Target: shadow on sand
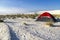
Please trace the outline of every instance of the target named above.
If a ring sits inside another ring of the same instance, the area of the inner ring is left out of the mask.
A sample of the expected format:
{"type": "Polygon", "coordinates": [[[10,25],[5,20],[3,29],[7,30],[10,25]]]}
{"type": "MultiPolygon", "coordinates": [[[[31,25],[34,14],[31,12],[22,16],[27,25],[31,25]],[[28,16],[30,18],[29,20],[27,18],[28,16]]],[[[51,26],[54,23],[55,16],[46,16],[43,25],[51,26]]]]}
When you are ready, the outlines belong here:
{"type": "Polygon", "coordinates": [[[19,38],[17,37],[15,32],[9,27],[10,32],[11,40],[19,40],[19,38]]]}
{"type": "Polygon", "coordinates": [[[19,39],[16,34],[8,24],[7,25],[9,29],[11,40],[19,40],[19,39]]]}
{"type": "MultiPolygon", "coordinates": [[[[60,23],[59,25],[54,24],[56,25],[53,24],[49,26],[54,27],[60,27],[60,23]]],[[[60,19],[58,18],[57,18],[55,23],[60,22],[60,19]]]]}
{"type": "Polygon", "coordinates": [[[55,19],[58,21],[56,22],[60,22],[60,19],[59,18],[55,19]]]}
{"type": "MultiPolygon", "coordinates": [[[[53,27],[60,27],[60,25],[50,25],[53,27]]],[[[60,22],[60,19],[59,18],[55,19],[57,20],[56,23],[59,22],[60,22]]]]}
{"type": "Polygon", "coordinates": [[[60,25],[51,25],[51,27],[60,27],[60,25]]]}

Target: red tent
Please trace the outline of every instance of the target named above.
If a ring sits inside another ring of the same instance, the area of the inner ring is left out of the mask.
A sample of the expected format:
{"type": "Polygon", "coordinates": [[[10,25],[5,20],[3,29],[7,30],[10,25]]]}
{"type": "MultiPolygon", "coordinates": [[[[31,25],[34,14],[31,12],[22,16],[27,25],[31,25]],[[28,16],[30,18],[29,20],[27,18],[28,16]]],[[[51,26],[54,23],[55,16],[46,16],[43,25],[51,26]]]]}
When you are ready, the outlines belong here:
{"type": "Polygon", "coordinates": [[[53,16],[49,13],[47,12],[46,12],[42,13],[42,14],[38,16],[37,21],[54,21],[55,23],[56,19],[53,17],[55,16],[53,16]]]}

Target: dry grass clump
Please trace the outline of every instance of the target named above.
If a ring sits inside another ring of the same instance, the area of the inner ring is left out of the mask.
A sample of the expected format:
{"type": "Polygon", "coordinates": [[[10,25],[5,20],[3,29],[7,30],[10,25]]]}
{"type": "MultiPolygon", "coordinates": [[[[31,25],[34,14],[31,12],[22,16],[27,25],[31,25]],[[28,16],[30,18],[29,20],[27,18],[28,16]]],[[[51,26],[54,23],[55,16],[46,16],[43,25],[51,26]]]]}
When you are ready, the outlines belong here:
{"type": "Polygon", "coordinates": [[[46,22],[46,25],[51,26],[52,26],[54,22],[46,22]]]}
{"type": "Polygon", "coordinates": [[[24,22],[23,24],[25,25],[29,25],[28,24],[24,22]]]}
{"type": "Polygon", "coordinates": [[[2,20],[0,20],[0,22],[5,22],[2,20]]]}

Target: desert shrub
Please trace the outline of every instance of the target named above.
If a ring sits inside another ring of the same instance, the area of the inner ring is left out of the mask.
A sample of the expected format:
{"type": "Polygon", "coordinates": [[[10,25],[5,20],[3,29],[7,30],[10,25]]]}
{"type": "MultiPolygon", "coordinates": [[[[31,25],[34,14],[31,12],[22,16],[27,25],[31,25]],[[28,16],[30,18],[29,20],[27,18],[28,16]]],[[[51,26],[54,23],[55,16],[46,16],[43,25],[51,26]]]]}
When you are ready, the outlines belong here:
{"type": "Polygon", "coordinates": [[[24,22],[23,24],[25,25],[29,25],[28,24],[24,22]]]}
{"type": "Polygon", "coordinates": [[[2,20],[0,20],[0,22],[5,22],[2,20]]]}
{"type": "Polygon", "coordinates": [[[17,17],[12,17],[12,19],[15,19],[17,17]]]}
{"type": "Polygon", "coordinates": [[[54,22],[46,22],[46,25],[52,26],[54,22]]]}

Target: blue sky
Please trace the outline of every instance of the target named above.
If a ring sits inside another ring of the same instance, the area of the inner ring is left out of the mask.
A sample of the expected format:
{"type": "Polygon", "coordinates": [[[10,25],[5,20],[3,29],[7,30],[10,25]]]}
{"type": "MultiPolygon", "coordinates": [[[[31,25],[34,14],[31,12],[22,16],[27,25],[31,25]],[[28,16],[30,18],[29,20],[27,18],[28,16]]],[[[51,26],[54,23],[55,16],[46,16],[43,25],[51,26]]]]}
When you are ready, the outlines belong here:
{"type": "Polygon", "coordinates": [[[18,11],[18,9],[22,11],[22,10],[25,11],[32,11],[45,10],[59,10],[60,8],[60,0],[0,0],[0,7],[2,11],[8,10],[8,8],[10,12],[11,9],[16,10],[17,9],[18,11]]]}

